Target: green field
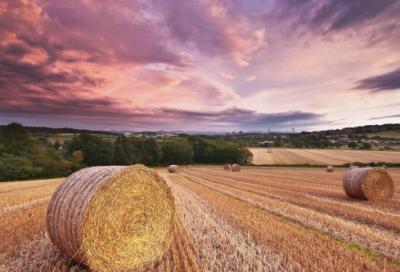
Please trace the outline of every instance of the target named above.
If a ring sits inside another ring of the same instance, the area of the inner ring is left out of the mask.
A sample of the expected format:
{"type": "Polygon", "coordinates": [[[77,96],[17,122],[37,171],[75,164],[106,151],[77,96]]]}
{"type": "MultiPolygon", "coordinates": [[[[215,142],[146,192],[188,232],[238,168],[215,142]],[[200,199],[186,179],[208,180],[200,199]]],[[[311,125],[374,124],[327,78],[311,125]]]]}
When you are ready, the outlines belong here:
{"type": "MultiPolygon", "coordinates": [[[[388,130],[390,131],[380,131],[373,133],[366,133],[366,135],[370,138],[374,138],[372,137],[378,136],[382,138],[394,138],[399,139],[400,137],[400,131],[392,130],[388,130]]],[[[363,135],[365,134],[360,134],[363,135]]]]}
{"type": "Polygon", "coordinates": [[[400,131],[396,130],[390,130],[386,131],[380,131],[372,133],[369,133],[357,134],[358,136],[367,135],[368,138],[372,138],[376,136],[378,136],[382,138],[391,138],[400,139],[400,131]]]}

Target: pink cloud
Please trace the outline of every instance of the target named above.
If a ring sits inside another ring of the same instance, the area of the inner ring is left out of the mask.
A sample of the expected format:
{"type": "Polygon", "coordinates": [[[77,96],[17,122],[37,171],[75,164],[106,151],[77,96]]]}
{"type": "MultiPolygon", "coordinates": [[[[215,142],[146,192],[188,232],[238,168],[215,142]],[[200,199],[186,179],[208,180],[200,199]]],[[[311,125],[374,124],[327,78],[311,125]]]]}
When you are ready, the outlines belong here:
{"type": "Polygon", "coordinates": [[[234,107],[234,114],[254,125],[262,126],[274,119],[264,117],[296,112],[309,113],[310,118],[300,124],[309,126],[313,122],[320,127],[319,117],[345,119],[346,112],[351,112],[361,122],[369,122],[374,116],[396,116],[393,107],[389,107],[385,94],[390,89],[392,103],[399,101],[398,86],[398,61],[400,57],[396,46],[400,40],[399,19],[400,3],[396,1],[328,0],[234,1],[188,0],[125,0],[108,2],[91,0],[63,1],[23,0],[7,0],[0,3],[0,120],[12,121],[15,116],[49,118],[67,119],[99,124],[106,122],[122,125],[126,119],[132,124],[155,126],[166,124],[189,124],[189,117],[200,113],[202,126],[224,125],[222,116],[234,107]],[[206,113],[219,113],[221,118],[205,118],[206,113]],[[258,110],[254,113],[238,115],[247,109],[258,110]],[[380,107],[378,113],[372,107],[374,103],[380,107]]]}
{"type": "Polygon", "coordinates": [[[220,74],[222,78],[227,79],[225,80],[236,81],[242,81],[238,78],[235,78],[235,77],[229,74],[227,74],[223,72],[220,73],[220,74]]]}

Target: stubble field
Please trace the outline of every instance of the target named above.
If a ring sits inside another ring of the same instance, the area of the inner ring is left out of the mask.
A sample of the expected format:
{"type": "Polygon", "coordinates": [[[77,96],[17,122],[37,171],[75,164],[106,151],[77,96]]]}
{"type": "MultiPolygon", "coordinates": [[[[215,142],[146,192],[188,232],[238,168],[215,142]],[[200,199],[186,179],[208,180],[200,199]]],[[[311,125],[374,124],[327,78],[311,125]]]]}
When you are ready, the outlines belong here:
{"type": "MultiPolygon", "coordinates": [[[[177,174],[170,174],[163,168],[156,169],[172,188],[178,212],[172,247],[161,263],[155,264],[149,271],[400,271],[400,169],[387,169],[395,182],[396,190],[393,200],[375,203],[347,198],[342,188],[342,179],[347,169],[337,169],[332,173],[327,173],[325,169],[293,168],[242,167],[242,171],[238,173],[224,170],[220,167],[187,167],[177,174]]],[[[45,211],[51,195],[62,179],[53,180],[9,183],[0,184],[0,271],[81,271],[85,269],[62,255],[51,244],[45,232],[45,211]],[[13,221],[16,215],[19,221],[13,221]]]]}
{"type": "Polygon", "coordinates": [[[347,163],[360,162],[364,163],[377,162],[396,163],[400,163],[400,153],[395,151],[380,151],[358,150],[326,149],[298,149],[276,148],[272,148],[272,153],[268,153],[266,148],[249,148],[253,155],[253,164],[259,165],[270,164],[281,164],[285,165],[292,164],[301,164],[330,165],[341,165],[347,163]]]}

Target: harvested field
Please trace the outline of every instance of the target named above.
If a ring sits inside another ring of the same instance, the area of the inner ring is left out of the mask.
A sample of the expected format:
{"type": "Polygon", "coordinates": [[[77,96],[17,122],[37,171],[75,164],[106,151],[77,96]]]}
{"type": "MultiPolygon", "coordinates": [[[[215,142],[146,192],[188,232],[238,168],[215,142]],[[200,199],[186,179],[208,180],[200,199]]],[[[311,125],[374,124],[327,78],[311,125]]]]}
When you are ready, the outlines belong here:
{"type": "Polygon", "coordinates": [[[363,163],[376,162],[400,163],[400,153],[392,151],[380,151],[358,150],[350,150],[318,149],[298,149],[276,148],[272,148],[272,153],[268,153],[266,148],[249,148],[254,156],[253,163],[257,165],[270,164],[281,164],[285,165],[290,164],[303,164],[334,165],[341,165],[346,163],[350,163],[358,161],[363,163]]]}
{"type": "MultiPolygon", "coordinates": [[[[325,168],[302,168],[242,167],[240,172],[225,171],[221,166],[201,167],[195,166],[190,169],[181,168],[181,172],[170,174],[167,168],[156,169],[171,188],[175,199],[177,216],[174,226],[173,245],[161,261],[152,265],[147,271],[398,271],[400,262],[400,169],[388,168],[396,189],[392,200],[375,202],[349,198],[342,189],[342,179],[348,169],[337,168],[334,172],[328,173],[325,168]]],[[[64,256],[52,245],[44,228],[45,214],[50,197],[62,179],[43,181],[20,182],[0,184],[0,193],[8,196],[7,201],[1,198],[0,221],[6,224],[20,211],[31,221],[25,221],[32,227],[24,239],[4,240],[14,232],[12,228],[0,228],[3,245],[0,254],[0,271],[89,271],[82,266],[64,256]],[[29,219],[29,211],[36,211],[37,215],[29,219]],[[11,198],[13,192],[19,197],[11,198]]]]}

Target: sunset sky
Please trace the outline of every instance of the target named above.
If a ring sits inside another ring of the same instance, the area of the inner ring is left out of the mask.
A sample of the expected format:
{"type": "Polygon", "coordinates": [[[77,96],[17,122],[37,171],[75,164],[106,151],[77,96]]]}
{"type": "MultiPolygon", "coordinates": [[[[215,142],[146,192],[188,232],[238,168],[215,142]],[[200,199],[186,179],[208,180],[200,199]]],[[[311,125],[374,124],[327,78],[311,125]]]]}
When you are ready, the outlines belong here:
{"type": "Polygon", "coordinates": [[[400,123],[400,1],[396,0],[150,0],[35,0],[0,0],[0,124],[18,122],[28,126],[69,127],[91,129],[132,131],[149,130],[222,131],[242,130],[247,131],[285,131],[295,127],[296,131],[331,129],[372,124],[400,123]]]}

